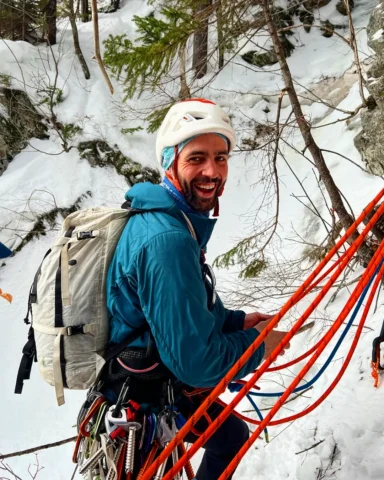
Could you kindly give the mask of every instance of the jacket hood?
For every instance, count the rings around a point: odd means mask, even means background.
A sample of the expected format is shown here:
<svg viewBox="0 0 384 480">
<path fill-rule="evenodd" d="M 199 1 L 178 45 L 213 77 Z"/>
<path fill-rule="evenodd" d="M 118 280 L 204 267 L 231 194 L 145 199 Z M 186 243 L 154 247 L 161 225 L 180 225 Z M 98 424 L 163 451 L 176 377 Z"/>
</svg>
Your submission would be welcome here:
<svg viewBox="0 0 384 480">
<path fill-rule="evenodd" d="M 176 200 L 170 195 L 164 187 L 147 182 L 135 184 L 126 194 L 125 198 L 133 203 L 131 207 L 148 211 L 154 211 L 163 212 L 176 218 L 185 223 L 185 220 Z M 205 250 L 216 222 L 216 219 L 212 219 L 202 216 L 197 213 L 186 213 L 192 224 L 195 230 L 200 247 Z"/>
</svg>

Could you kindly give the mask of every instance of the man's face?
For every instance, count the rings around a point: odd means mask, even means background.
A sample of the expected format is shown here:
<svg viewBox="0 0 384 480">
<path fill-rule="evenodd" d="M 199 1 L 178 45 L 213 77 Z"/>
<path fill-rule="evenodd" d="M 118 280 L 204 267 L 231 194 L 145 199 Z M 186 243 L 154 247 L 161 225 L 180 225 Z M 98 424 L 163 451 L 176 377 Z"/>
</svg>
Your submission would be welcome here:
<svg viewBox="0 0 384 480">
<path fill-rule="evenodd" d="M 215 206 L 220 192 L 224 186 L 227 178 L 228 170 L 228 146 L 226 141 L 222 138 L 215 134 L 205 134 L 199 136 L 188 143 L 181 151 L 177 163 L 177 172 L 172 171 L 172 176 L 176 174 L 178 180 L 188 204 L 197 211 L 204 212 L 212 210 Z"/>
</svg>

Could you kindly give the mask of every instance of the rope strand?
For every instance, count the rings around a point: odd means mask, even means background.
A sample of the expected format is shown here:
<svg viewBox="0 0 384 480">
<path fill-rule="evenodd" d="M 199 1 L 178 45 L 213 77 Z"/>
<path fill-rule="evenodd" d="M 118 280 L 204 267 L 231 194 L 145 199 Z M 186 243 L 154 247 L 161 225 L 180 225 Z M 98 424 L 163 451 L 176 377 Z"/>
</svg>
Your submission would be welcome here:
<svg viewBox="0 0 384 480">
<path fill-rule="evenodd" d="M 325 296 L 361 245 L 373 226 L 384 212 L 384 203 L 380 206 L 357 238 L 331 267 L 316 280 L 324 268 L 365 218 L 369 215 L 376 205 L 384 195 L 384 188 L 363 211 L 358 218 L 325 257 L 252 344 L 219 383 L 163 451 L 144 473 L 142 480 L 150 480 L 160 465 L 165 461 L 212 404 L 227 387 L 230 382 L 260 346 L 268 334 L 276 327 L 283 316 L 299 301 L 321 282 L 330 272 L 335 271 L 317 295 L 315 299 L 271 354 L 231 402 L 212 423 L 200 437 L 169 471 L 162 480 L 171 480 L 185 465 L 226 419 L 245 395 L 252 389 L 259 378 L 266 371 Z M 311 354 L 313 355 L 259 426 L 233 460 L 219 480 L 225 480 L 237 466 L 243 456 L 266 426 L 272 424 L 271 420 L 303 378 L 338 330 L 369 282 L 377 267 L 382 260 L 384 245 L 383 243 L 375 253 L 366 270 L 357 284 L 353 293 L 334 324 L 312 352 L 306 354 L 305 358 Z"/>
</svg>

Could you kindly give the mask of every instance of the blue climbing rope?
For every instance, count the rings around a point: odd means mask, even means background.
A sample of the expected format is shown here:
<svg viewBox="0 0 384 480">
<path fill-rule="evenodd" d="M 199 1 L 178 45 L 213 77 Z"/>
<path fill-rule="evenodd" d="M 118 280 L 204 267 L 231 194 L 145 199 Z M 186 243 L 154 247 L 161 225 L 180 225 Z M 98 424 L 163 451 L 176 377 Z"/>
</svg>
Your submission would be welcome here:
<svg viewBox="0 0 384 480">
<path fill-rule="evenodd" d="M 384 261 L 382 260 L 369 281 L 369 282 L 363 291 L 357 303 L 352 315 L 338 341 L 325 363 L 316 375 L 308 382 L 296 388 L 293 393 L 297 393 L 311 387 L 321 376 L 331 363 L 352 325 L 370 288 L 375 277 L 378 273 Z M 261 392 L 248 392 L 247 397 L 261 420 L 262 418 L 261 413 L 256 404 L 252 401 L 251 396 L 264 397 L 281 397 L 285 392 L 275 392 L 271 393 Z M 243 385 L 233 382 L 228 385 L 228 389 L 232 392 L 236 392 L 240 391 Z"/>
</svg>

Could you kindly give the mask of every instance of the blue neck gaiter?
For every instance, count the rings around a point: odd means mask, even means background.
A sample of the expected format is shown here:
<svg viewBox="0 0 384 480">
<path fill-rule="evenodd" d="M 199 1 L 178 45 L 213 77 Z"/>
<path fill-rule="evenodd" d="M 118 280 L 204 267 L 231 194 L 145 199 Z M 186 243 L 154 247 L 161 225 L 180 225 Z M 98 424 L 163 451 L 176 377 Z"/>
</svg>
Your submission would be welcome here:
<svg viewBox="0 0 384 480">
<path fill-rule="evenodd" d="M 161 184 L 176 201 L 179 208 L 185 213 L 190 213 L 207 218 L 209 218 L 209 212 L 199 212 L 194 209 L 190 207 L 182 193 L 176 189 L 176 187 L 172 184 L 168 178 L 164 176 Z"/>
</svg>

